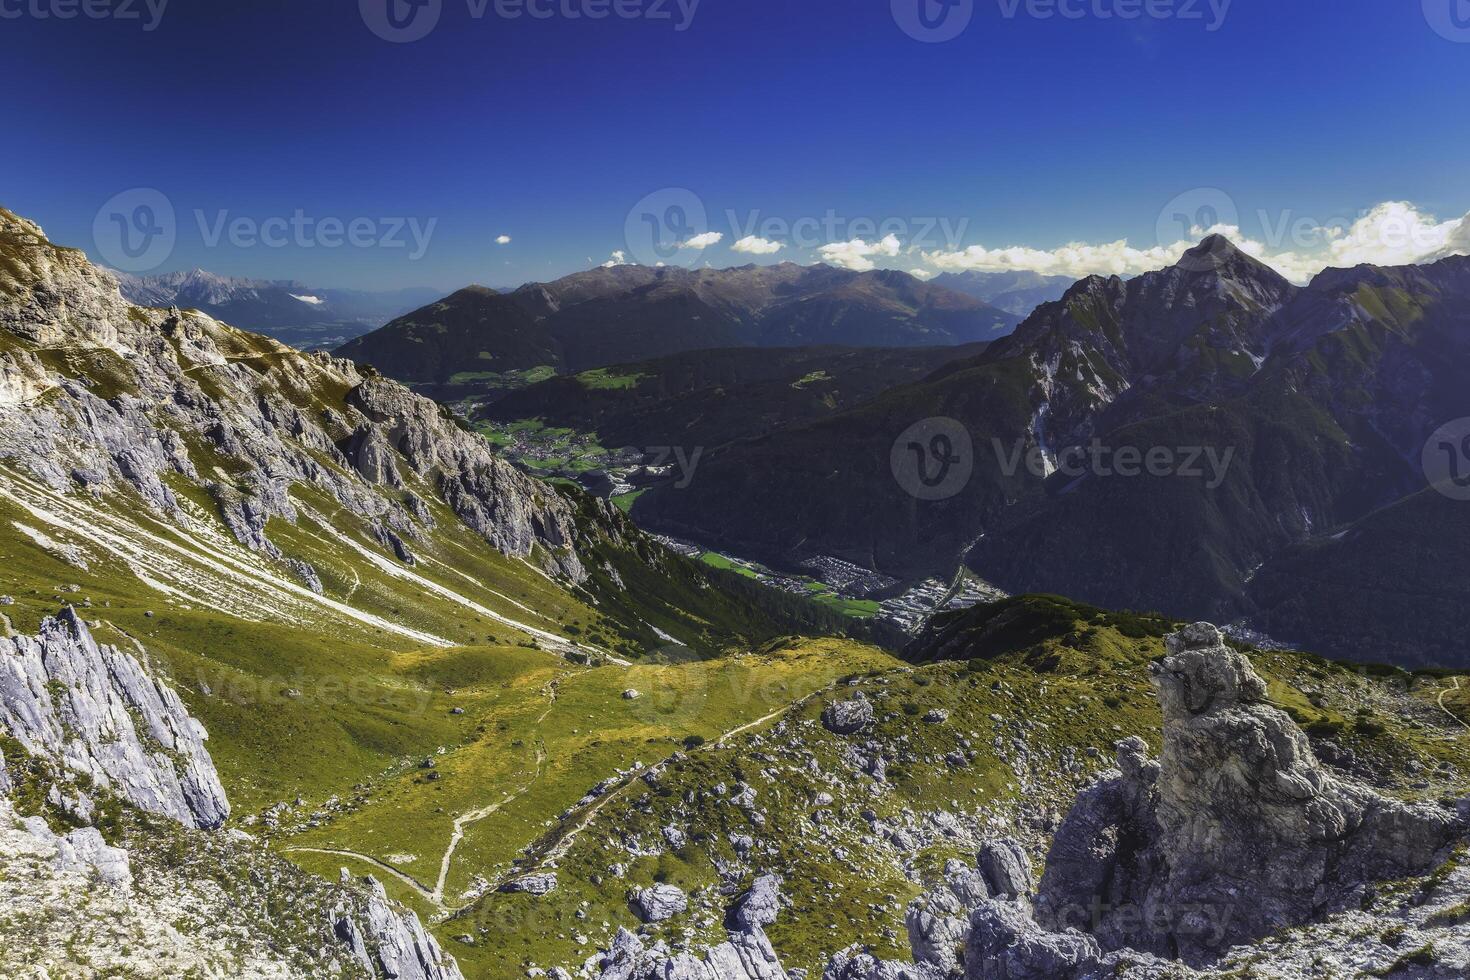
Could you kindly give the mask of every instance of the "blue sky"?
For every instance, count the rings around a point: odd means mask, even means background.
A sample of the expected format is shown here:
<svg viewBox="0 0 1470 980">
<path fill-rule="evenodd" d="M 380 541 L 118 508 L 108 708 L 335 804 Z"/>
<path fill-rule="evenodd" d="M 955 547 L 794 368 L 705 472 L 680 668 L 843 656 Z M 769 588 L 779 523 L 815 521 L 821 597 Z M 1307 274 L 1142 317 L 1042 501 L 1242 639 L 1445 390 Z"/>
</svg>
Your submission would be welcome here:
<svg viewBox="0 0 1470 980">
<path fill-rule="evenodd" d="M 1148 262 L 1176 198 L 1191 217 L 1233 210 L 1240 233 L 1274 252 L 1326 254 L 1280 229 L 1341 223 L 1387 201 L 1410 201 L 1441 241 L 1469 209 L 1470 15 L 1463 1 L 1419 0 L 1260 0 L 1202 0 L 1151 0 L 1170 17 L 1119 18 L 1131 0 L 1061 0 L 1080 17 L 1048 16 L 1044 0 L 975 0 L 968 27 L 947 43 L 920 43 L 898 25 L 921 0 L 699 0 L 620 1 L 631 8 L 658 3 L 667 18 L 567 18 L 607 0 L 538 0 L 554 17 L 472 15 L 480 0 L 442 0 L 437 25 L 420 41 L 390 44 L 368 28 L 388 0 L 169 0 L 153 30 L 147 0 L 84 0 L 127 5 L 139 18 L 56 18 L 71 0 L 0 0 L 0 44 L 6 56 L 8 144 L 0 155 L 0 204 L 38 220 L 55 239 L 106 258 L 94 224 L 110 200 L 126 225 L 137 217 L 135 188 L 158 189 L 175 212 L 175 241 L 155 271 L 201 266 L 218 272 L 353 287 L 504 285 L 553 277 L 622 254 L 647 261 L 635 204 L 668 225 L 669 188 L 687 189 L 706 217 L 660 233 L 665 245 L 699 233 L 721 234 L 717 245 L 659 253 L 676 262 L 815 261 L 823 244 L 861 239 L 861 246 L 824 253 L 837 262 L 924 269 L 1025 266 L 1070 272 L 1086 262 Z M 770 254 L 732 251 L 753 218 L 773 219 Z M 1145 256 L 1120 259 L 1112 250 L 1059 259 L 1053 250 L 1071 241 L 1103 245 L 1123 240 Z M 312 230 L 265 246 L 247 232 L 300 216 Z M 316 230 L 323 219 L 358 220 L 358 245 Z M 239 220 L 245 233 L 209 232 Z M 998 253 L 1018 245 L 1046 254 Z"/>
</svg>

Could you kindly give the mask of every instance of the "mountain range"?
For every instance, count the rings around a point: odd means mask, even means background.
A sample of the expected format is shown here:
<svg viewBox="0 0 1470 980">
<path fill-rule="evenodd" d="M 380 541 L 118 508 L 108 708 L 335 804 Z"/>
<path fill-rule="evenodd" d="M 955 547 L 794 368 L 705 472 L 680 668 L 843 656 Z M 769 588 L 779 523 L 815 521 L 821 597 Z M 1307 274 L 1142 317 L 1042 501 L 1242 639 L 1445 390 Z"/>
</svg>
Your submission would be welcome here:
<svg viewBox="0 0 1470 980">
<path fill-rule="evenodd" d="M 257 280 L 223 276 L 199 269 L 149 276 L 114 273 L 125 299 L 142 306 L 193 309 L 301 349 L 333 348 L 433 299 L 437 295 L 433 290 L 416 288 L 382 292 L 312 288 L 298 282 Z"/>
<path fill-rule="evenodd" d="M 1307 978 L 1338 962 L 1377 976 L 1465 976 L 1470 690 L 1447 672 L 1368 669 L 1228 640 L 1210 624 L 1091 607 L 1056 596 L 1017 596 L 937 615 L 900 655 L 877 648 L 860 625 L 813 602 L 680 557 L 606 501 L 520 472 L 456 415 L 369 367 L 239 330 L 195 309 L 142 307 L 125 299 L 115 278 L 0 208 L 0 908 L 0 975 L 30 975 L 42 962 L 70 975 L 300 977 L 315 980 L 668 980 L 890 980 Z M 970 348 L 742 348 L 690 352 L 548 380 L 521 393 L 524 411 L 568 409 L 600 428 L 678 435 L 679 403 L 694 437 L 725 441 L 717 459 L 788 440 L 830 465 L 854 502 L 869 494 L 855 423 L 940 394 L 955 417 L 1012 423 L 1056 466 L 1068 433 L 1183 416 L 1193 437 L 1201 412 L 1227 435 L 1293 397 L 1340 411 L 1429 400 L 1426 417 L 1455 405 L 1461 389 L 1420 372 L 1458 355 L 1463 266 L 1357 271 L 1375 289 L 1309 294 L 1213 240 L 1178 268 L 1135 280 L 1083 282 L 1008 338 Z M 1465 525 L 1460 503 L 1423 488 L 1338 530 L 1288 543 L 1250 582 L 1277 596 L 1279 623 L 1306 630 L 1335 588 L 1347 603 L 1329 637 L 1378 630 L 1406 664 L 1431 649 L 1452 660 L 1460 577 L 1437 558 Z M 1345 450 L 1307 410 L 1284 414 L 1220 486 L 1271 500 L 1256 458 L 1335 461 Z M 1190 583 L 1219 571 L 1188 539 L 1164 533 L 1154 564 Z M 1016 514 L 1085 492 L 1096 478 L 1013 482 Z M 1198 498 L 1161 481 L 1147 502 L 1115 501 L 1127 519 L 1185 514 Z M 1429 597 L 1440 647 L 1388 631 L 1375 606 L 1408 617 Z M 1095 505 L 1066 526 L 1123 543 Z M 1056 563 L 1099 560 L 1089 540 L 1072 540 Z M 918 509 L 878 518 L 901 527 Z M 814 505 L 848 507 L 835 490 Z"/>
<path fill-rule="evenodd" d="M 903 577 L 946 573 L 960 562 L 1009 591 L 1054 591 L 1106 605 L 1156 608 L 1177 616 L 1209 616 L 1267 626 L 1284 641 L 1316 642 L 1337 655 L 1470 660 L 1470 646 L 1446 626 L 1442 588 L 1370 603 L 1367 595 L 1390 592 L 1409 556 L 1402 543 L 1373 529 L 1445 507 L 1424 492 L 1421 450 L 1438 425 L 1470 415 L 1470 258 L 1452 257 L 1424 267 L 1331 269 L 1299 288 L 1219 237 L 1211 237 L 1171 268 L 1130 279 L 1089 277 L 1034 312 L 1016 331 L 980 354 L 844 412 L 710 452 L 688 487 L 660 486 L 639 499 L 633 513 L 643 523 L 777 563 L 826 554 Z M 894 478 L 895 440 L 911 426 L 946 418 L 964 435 L 972 476 L 944 499 L 919 499 Z M 1464 548 L 1463 521 L 1453 519 L 1414 561 L 1435 569 Z M 1153 452 L 1170 476 L 1118 476 L 1113 463 Z M 1299 571 L 1329 554 L 1339 563 L 1305 578 Z"/>
<path fill-rule="evenodd" d="M 984 272 L 968 270 L 956 273 L 943 273 L 929 281 L 933 284 L 974 297 L 1023 318 L 1042 304 L 1060 299 L 1075 280 L 1069 276 L 1047 275 L 1030 271 Z"/>
<path fill-rule="evenodd" d="M 541 381 L 478 408 L 473 417 L 503 423 L 535 418 L 550 426 L 595 434 L 605 447 L 679 447 L 692 454 L 789 426 L 823 418 L 859 404 L 895 386 L 923 378 L 946 363 L 979 355 L 987 346 L 981 343 L 954 347 L 879 348 L 804 347 L 782 348 L 731 348 L 690 351 L 633 364 L 619 365 Z"/>
<path fill-rule="evenodd" d="M 506 295 L 483 287 L 469 287 L 338 348 L 338 355 L 371 365 L 442 400 L 519 386 L 521 374 L 539 369 L 569 374 L 699 349 L 741 347 L 777 348 L 822 345 L 878 347 L 946 346 L 994 340 L 1012 330 L 1020 318 L 975 299 L 895 271 L 853 272 L 830 267 L 784 264 L 717 270 L 617 266 L 578 273 L 551 283 L 528 284 Z"/>
</svg>

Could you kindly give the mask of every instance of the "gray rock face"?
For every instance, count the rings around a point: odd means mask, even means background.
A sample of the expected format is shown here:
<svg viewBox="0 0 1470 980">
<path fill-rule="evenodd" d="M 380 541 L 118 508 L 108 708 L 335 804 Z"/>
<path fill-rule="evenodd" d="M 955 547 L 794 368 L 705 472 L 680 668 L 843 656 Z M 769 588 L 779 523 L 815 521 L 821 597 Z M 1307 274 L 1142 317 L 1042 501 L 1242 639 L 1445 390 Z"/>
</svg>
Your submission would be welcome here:
<svg viewBox="0 0 1470 980">
<path fill-rule="evenodd" d="M 1063 933 L 1050 932 L 1040 927 L 1020 904 L 999 900 L 988 900 L 972 915 L 970 937 L 966 947 L 965 974 L 967 980 L 1069 980 L 1098 966 L 1102 953 L 1097 940 L 1074 930 Z"/>
<path fill-rule="evenodd" d="M 381 883 L 369 876 L 365 881 L 365 895 L 339 906 L 331 915 L 334 934 L 369 975 L 387 980 L 463 980 L 463 976 L 454 959 L 443 952 L 435 939 L 426 932 L 416 914 L 389 901 Z"/>
<path fill-rule="evenodd" d="M 822 723 L 827 730 L 839 735 L 852 735 L 861 732 L 872 725 L 874 721 L 874 710 L 872 704 L 860 693 L 850 699 L 834 701 L 828 704 L 821 716 Z"/>
<path fill-rule="evenodd" d="M 1426 872 L 1464 827 L 1453 814 L 1436 807 L 1404 804 L 1333 776 L 1318 763 L 1304 734 L 1285 714 L 1265 703 L 1266 686 L 1245 657 L 1229 649 L 1214 626 L 1198 624 L 1168 638 L 1168 656 L 1153 670 L 1164 719 L 1164 751 L 1158 763 L 1148 762 L 1139 739 L 1119 743 L 1118 769 L 1083 794 L 1058 831 L 1038 896 L 1037 917 L 1050 930 L 1082 925 L 1108 948 L 1126 947 L 1200 963 L 1211 961 L 1230 947 L 1357 903 L 1367 883 Z"/>
<path fill-rule="evenodd" d="M 1017 841 L 1010 839 L 986 840 L 979 849 L 978 858 L 979 868 L 992 895 L 996 897 L 1017 898 L 1029 895 L 1033 887 L 1034 877 L 1029 857 Z"/>
<path fill-rule="evenodd" d="M 524 893 L 539 896 L 548 894 L 556 889 L 558 882 L 557 875 L 552 872 L 529 875 L 510 881 L 503 885 L 500 890 L 507 893 Z"/>
<path fill-rule="evenodd" d="M 133 880 L 128 851 L 107 845 L 98 830 L 92 827 L 79 828 L 61 837 L 51 831 L 44 820 L 38 817 L 30 817 L 20 822 L 36 840 L 55 848 L 54 866 L 58 872 L 78 872 L 95 878 L 109 888 L 125 893 L 131 890 Z"/>
<path fill-rule="evenodd" d="M 138 660 L 114 647 L 97 645 L 83 621 L 69 607 L 56 618 L 43 621 L 39 636 L 0 639 L 0 725 L 32 754 L 50 757 L 68 769 L 84 774 L 145 811 L 169 817 L 191 828 L 217 828 L 229 815 L 229 805 L 204 741 L 209 736 L 172 689 L 150 678 Z"/>
<path fill-rule="evenodd" d="M 655 923 L 664 921 L 685 911 L 688 906 L 688 899 L 684 892 L 676 886 L 669 884 L 656 884 L 654 886 L 636 891 L 631 898 L 632 907 L 644 923 Z"/>
<path fill-rule="evenodd" d="M 945 974 L 935 974 L 925 967 L 906 963 L 878 959 L 867 951 L 854 948 L 842 951 L 833 956 L 824 970 L 822 980 L 938 980 Z"/>
<path fill-rule="evenodd" d="M 934 969 L 942 976 L 960 970 L 959 952 L 965 947 L 970 931 L 971 913 L 995 893 L 983 871 L 952 859 L 946 866 L 944 882 L 912 903 L 906 913 L 906 928 L 915 965 Z M 1029 873 L 1021 894 L 1030 891 L 1029 866 L 1028 862 L 1022 865 Z M 1009 855 L 1008 846 L 994 841 L 994 848 Z M 986 842 L 986 850 L 992 849 L 992 842 Z"/>
<path fill-rule="evenodd" d="M 270 517 L 295 524 L 299 515 L 286 490 L 296 483 L 324 492 L 347 512 L 410 540 L 432 522 L 410 484 L 440 497 L 463 522 L 506 556 L 540 558 L 547 570 L 579 582 L 586 576 L 574 549 L 576 530 L 572 504 L 499 459 L 483 439 L 462 430 L 434 403 L 341 359 L 299 353 L 267 339 L 243 334 L 195 311 L 142 309 L 123 301 L 113 275 L 90 264 L 80 252 L 53 247 L 36 225 L 0 211 L 0 231 L 9 264 L 0 281 L 0 329 L 40 345 L 94 354 L 108 365 L 108 398 L 77 379 L 64 377 L 21 346 L 0 355 L 0 456 L 54 491 L 101 493 L 116 485 L 128 485 L 157 514 L 187 528 L 188 516 L 163 479 L 176 473 L 212 491 L 226 525 L 242 544 L 276 559 L 281 556 L 264 532 Z M 196 471 L 189 444 L 210 446 L 241 471 L 227 488 Z"/>
<path fill-rule="evenodd" d="M 6 796 L 12 791 L 12 783 L 5 766 L 5 761 L 3 751 L 0 751 L 0 796 Z"/>
<path fill-rule="evenodd" d="M 673 954 L 662 941 L 648 947 L 637 935 L 621 929 L 609 950 L 596 961 L 602 980 L 787 980 L 787 975 L 763 930 L 756 927 L 731 933 L 727 941 L 708 950 L 703 958 L 687 953 Z"/>
<path fill-rule="evenodd" d="M 780 877 L 775 875 L 765 875 L 756 879 L 751 888 L 741 899 L 734 910 L 733 917 L 736 924 L 741 928 L 748 931 L 774 924 L 779 916 L 781 906 Z"/>
</svg>

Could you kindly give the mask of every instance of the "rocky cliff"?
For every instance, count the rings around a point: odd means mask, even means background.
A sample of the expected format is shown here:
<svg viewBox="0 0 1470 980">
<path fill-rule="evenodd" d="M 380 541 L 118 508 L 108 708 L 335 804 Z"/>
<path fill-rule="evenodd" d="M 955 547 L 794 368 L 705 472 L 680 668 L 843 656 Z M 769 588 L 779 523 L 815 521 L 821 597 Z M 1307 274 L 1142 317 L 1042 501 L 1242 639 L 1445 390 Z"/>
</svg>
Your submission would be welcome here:
<svg viewBox="0 0 1470 980">
<path fill-rule="evenodd" d="M 216 830 L 229 815 L 229 805 L 207 747 L 208 734 L 170 687 L 160 681 L 135 656 L 95 642 L 87 626 L 70 607 L 42 624 L 38 635 L 0 639 L 0 733 L 22 749 L 14 780 L 0 755 L 0 901 L 40 925 L 0 955 L 0 973 L 32 956 L 55 953 L 73 965 L 87 964 L 137 975 L 178 975 L 196 970 L 208 975 L 293 976 L 362 976 L 395 980 L 462 980 L 462 974 L 413 913 L 389 901 L 379 882 L 344 878 L 335 889 L 293 870 L 296 910 L 309 924 L 303 940 L 305 954 L 322 961 L 320 970 L 289 966 L 276 931 L 279 910 L 258 895 L 234 896 L 221 889 L 279 879 L 284 875 L 243 833 Z M 171 819 L 183 829 L 163 829 L 130 819 L 131 808 Z M 250 930 L 223 925 L 238 917 L 271 921 L 271 941 L 257 922 Z M 92 824 L 106 808 L 116 845 Z M 26 779 L 24 815 L 8 797 Z M 200 915 L 197 931 L 182 930 L 181 921 Z"/>
<path fill-rule="evenodd" d="M 239 542 L 273 557 L 281 556 L 266 527 L 273 518 L 294 525 L 300 512 L 289 491 L 308 485 L 377 530 L 382 541 L 418 538 L 432 523 L 415 494 L 437 497 L 493 547 L 512 557 L 535 557 L 547 570 L 579 582 L 586 574 L 572 547 L 576 528 L 571 505 L 499 460 L 483 440 L 459 428 L 433 403 L 337 358 L 300 354 L 266 338 L 236 331 L 197 311 L 144 309 L 125 302 L 112 275 L 91 265 L 80 252 L 51 245 L 39 227 L 0 208 L 0 458 L 57 491 L 101 494 L 121 485 L 135 490 L 151 510 L 177 524 L 186 520 L 173 484 L 177 476 L 206 489 Z M 226 473 L 213 462 L 222 455 L 230 464 Z M 26 343 L 5 342 L 6 332 Z"/>
<path fill-rule="evenodd" d="M 198 829 L 218 827 L 229 814 L 229 803 L 205 744 L 207 734 L 172 689 L 150 677 L 136 658 L 111 646 L 99 646 L 75 611 L 68 607 L 57 618 L 45 620 L 37 636 L 0 639 L 0 728 L 33 755 L 47 756 L 141 809 Z"/>
</svg>

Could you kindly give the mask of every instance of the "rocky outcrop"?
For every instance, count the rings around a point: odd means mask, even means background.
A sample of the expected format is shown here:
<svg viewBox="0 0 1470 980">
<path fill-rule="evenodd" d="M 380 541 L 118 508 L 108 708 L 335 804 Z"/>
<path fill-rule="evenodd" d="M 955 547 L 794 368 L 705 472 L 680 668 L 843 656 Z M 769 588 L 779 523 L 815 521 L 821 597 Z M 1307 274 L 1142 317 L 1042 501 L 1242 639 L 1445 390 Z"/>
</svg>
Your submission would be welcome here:
<svg viewBox="0 0 1470 980">
<path fill-rule="evenodd" d="M 557 875 L 553 872 L 527 875 L 507 882 L 499 889 L 505 893 L 520 893 L 541 896 L 549 894 L 557 888 L 558 882 Z"/>
<path fill-rule="evenodd" d="M 765 875 L 756 879 L 751 888 L 745 894 L 732 912 L 732 919 L 739 928 L 747 931 L 773 924 L 779 916 L 781 905 L 781 878 L 775 875 Z"/>
<path fill-rule="evenodd" d="M 1423 873 L 1433 868 L 1465 825 L 1454 813 L 1435 806 L 1405 804 L 1336 777 L 1319 764 L 1306 737 L 1286 714 L 1266 703 L 1266 686 L 1245 657 L 1229 648 L 1213 625 L 1196 624 L 1168 638 L 1168 656 L 1154 666 L 1154 679 L 1163 713 L 1163 754 L 1158 762 L 1148 761 L 1143 741 L 1129 738 L 1118 745 L 1118 769 L 1084 792 L 1057 832 L 1037 898 L 1036 919 L 1051 934 L 1080 927 L 1104 949 L 1126 948 L 1201 964 L 1216 959 L 1229 948 L 1361 903 L 1371 882 Z M 992 925 L 1025 946 L 1032 929 L 997 920 Z"/>
<path fill-rule="evenodd" d="M 8 795 L 11 791 L 12 785 L 10 778 L 6 769 L 3 751 L 0 751 L 0 796 Z"/>
<path fill-rule="evenodd" d="M 589 961 L 588 966 L 604 980 L 787 980 L 788 976 L 764 931 L 764 927 L 776 921 L 780 907 L 780 878 L 768 875 L 759 877 L 729 912 L 726 922 L 733 926 L 726 941 L 707 950 L 702 958 L 687 952 L 674 953 L 662 941 L 649 945 L 637 935 L 625 929 L 619 931 L 610 949 Z M 683 902 L 683 892 L 673 889 Z"/>
<path fill-rule="evenodd" d="M 823 711 L 821 717 L 822 723 L 829 731 L 839 735 L 852 735 L 861 732 L 873 724 L 875 715 L 872 704 L 860 692 L 848 699 L 831 701 Z"/>
<path fill-rule="evenodd" d="M 631 898 L 631 904 L 641 920 L 646 923 L 662 922 L 685 911 L 688 906 L 688 899 L 684 892 L 676 886 L 669 884 L 657 884 L 651 887 L 637 890 Z"/>
<path fill-rule="evenodd" d="M 390 902 L 381 883 L 371 876 L 363 880 L 364 893 L 338 907 L 331 915 L 334 934 L 348 949 L 352 957 L 370 976 L 398 980 L 463 980 L 463 975 L 454 959 L 443 952 L 435 939 L 426 932 L 416 914 Z M 342 876 L 344 886 L 351 884 L 345 869 Z"/>
<path fill-rule="evenodd" d="M 86 625 L 69 607 L 57 617 L 43 621 L 38 636 L 0 639 L 0 727 L 31 754 L 49 758 L 136 806 L 195 828 L 217 828 L 229 815 L 229 805 L 205 743 L 208 735 L 172 689 L 150 677 L 138 660 L 114 647 L 97 645 Z"/>
<path fill-rule="evenodd" d="M 42 848 L 50 848 L 54 851 L 52 859 L 55 870 L 62 874 L 74 872 L 97 880 L 107 887 L 125 894 L 131 890 L 132 878 L 129 855 L 125 850 L 107 845 L 99 831 L 92 827 L 79 828 L 62 835 L 55 834 L 41 817 L 29 817 L 19 822 Z M 12 812 L 3 818 L 14 817 Z"/>
<path fill-rule="evenodd" d="M 124 301 L 111 274 L 90 264 L 80 252 L 52 246 L 36 225 L 0 210 L 0 328 L 41 348 L 65 348 L 89 366 L 83 374 L 58 374 L 53 363 L 23 344 L 7 345 L 0 359 L 0 457 L 56 492 L 100 492 L 126 485 L 156 514 L 187 527 L 187 512 L 166 483 L 177 475 L 214 491 L 222 519 L 241 544 L 274 559 L 282 557 L 264 530 L 272 517 L 293 524 L 299 517 L 287 489 L 298 483 L 323 493 L 364 523 L 384 526 L 401 538 L 413 538 L 431 523 L 419 496 L 409 496 L 410 485 L 439 496 L 463 522 L 505 555 L 537 559 L 546 570 L 581 582 L 586 574 L 575 552 L 576 527 L 572 503 L 500 460 L 483 439 L 458 427 L 438 405 L 344 360 L 299 353 L 266 338 L 241 333 L 196 311 L 142 309 Z M 228 487 L 209 478 L 220 457 L 231 474 Z"/>
</svg>

